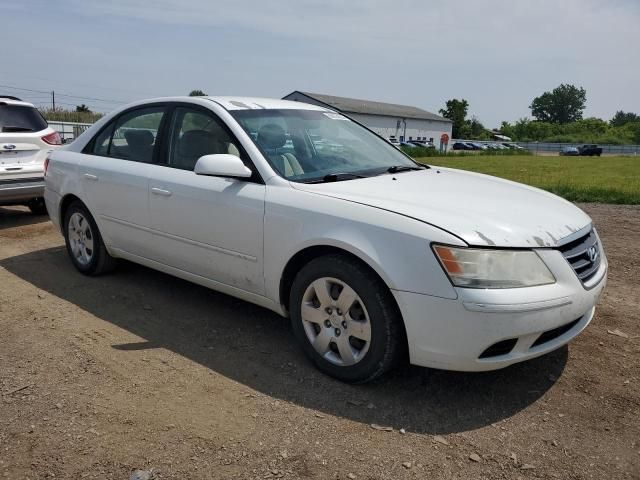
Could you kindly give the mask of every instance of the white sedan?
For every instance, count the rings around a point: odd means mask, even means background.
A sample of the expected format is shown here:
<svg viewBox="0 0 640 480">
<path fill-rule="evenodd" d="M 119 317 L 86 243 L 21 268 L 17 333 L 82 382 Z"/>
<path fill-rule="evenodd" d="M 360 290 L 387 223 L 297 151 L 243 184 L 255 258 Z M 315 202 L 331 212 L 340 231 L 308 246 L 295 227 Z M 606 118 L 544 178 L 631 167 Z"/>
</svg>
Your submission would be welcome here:
<svg viewBox="0 0 640 480">
<path fill-rule="evenodd" d="M 589 217 L 572 204 L 541 190 L 483 175 L 418 164 L 368 129 L 332 110 L 296 102 L 251 98 L 209 97 L 174 97 L 135 102 L 101 119 L 72 144 L 50 154 L 46 176 L 45 202 L 53 222 L 61 228 L 72 263 L 84 274 L 95 275 L 110 270 L 121 257 L 246 300 L 291 317 L 292 328 L 305 353 L 321 371 L 350 383 L 372 380 L 403 360 L 422 366 L 465 371 L 494 370 L 547 353 L 567 343 L 589 324 L 606 281 L 607 263 L 600 241 Z"/>
</svg>

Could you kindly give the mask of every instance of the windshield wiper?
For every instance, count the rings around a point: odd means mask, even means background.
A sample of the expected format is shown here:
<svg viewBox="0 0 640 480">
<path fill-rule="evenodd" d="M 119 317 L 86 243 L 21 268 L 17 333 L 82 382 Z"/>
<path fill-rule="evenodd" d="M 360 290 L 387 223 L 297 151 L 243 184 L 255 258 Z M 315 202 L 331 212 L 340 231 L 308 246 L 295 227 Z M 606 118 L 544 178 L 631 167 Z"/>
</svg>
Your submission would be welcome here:
<svg viewBox="0 0 640 480">
<path fill-rule="evenodd" d="M 363 178 L 367 178 L 367 176 L 359 174 L 353 173 L 343 172 L 338 173 L 331 173 L 326 175 L 320 179 L 310 180 L 304 183 L 324 183 L 356 179 Z"/>
<path fill-rule="evenodd" d="M 425 167 L 415 166 L 399 165 L 395 165 L 390 167 L 386 170 L 389 173 L 395 173 L 407 171 L 423 170 L 424 168 Z"/>
</svg>

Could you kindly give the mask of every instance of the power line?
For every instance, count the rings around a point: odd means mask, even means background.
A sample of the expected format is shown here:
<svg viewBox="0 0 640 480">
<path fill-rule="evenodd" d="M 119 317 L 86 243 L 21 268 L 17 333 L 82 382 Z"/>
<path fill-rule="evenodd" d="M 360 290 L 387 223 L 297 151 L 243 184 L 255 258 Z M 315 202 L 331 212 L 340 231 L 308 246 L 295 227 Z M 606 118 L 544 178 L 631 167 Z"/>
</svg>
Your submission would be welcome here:
<svg viewBox="0 0 640 480">
<path fill-rule="evenodd" d="M 25 91 L 39 93 L 44 93 L 48 94 L 52 93 L 50 91 L 46 91 L 38 90 L 28 89 L 17 87 L 5 85 L 0 85 L 0 87 L 5 88 L 9 88 L 11 89 Z"/>
<path fill-rule="evenodd" d="M 103 90 L 117 91 L 121 92 L 125 92 L 131 94 L 149 96 L 154 96 L 159 97 L 167 94 L 154 93 L 147 91 L 139 91 L 114 87 L 108 87 L 100 86 L 93 84 L 89 85 L 66 80 L 63 82 L 57 81 L 58 84 L 64 83 L 66 85 L 71 85 L 81 87 Z M 38 76 L 20 74 L 19 77 L 24 77 L 44 81 L 48 83 L 55 81 L 48 77 L 47 78 Z M 17 76 L 12 78 L 18 78 Z"/>
<path fill-rule="evenodd" d="M 56 94 L 63 97 L 74 98 L 84 100 L 89 100 L 110 103 L 121 104 L 128 103 L 127 101 L 110 99 L 104 99 L 92 97 L 88 97 L 72 95 L 61 93 Z M 16 90 L 29 92 L 40 93 L 51 94 L 51 91 L 46 91 L 31 89 L 29 89 L 7 85 L 0 84 L 0 88 L 7 88 Z"/>
<path fill-rule="evenodd" d="M 60 93 L 57 93 L 57 95 L 64 97 L 80 99 L 97 101 L 111 103 L 118 103 L 122 104 L 124 103 L 128 103 L 127 101 L 119 100 L 112 100 L 89 97 L 78 96 Z"/>
</svg>

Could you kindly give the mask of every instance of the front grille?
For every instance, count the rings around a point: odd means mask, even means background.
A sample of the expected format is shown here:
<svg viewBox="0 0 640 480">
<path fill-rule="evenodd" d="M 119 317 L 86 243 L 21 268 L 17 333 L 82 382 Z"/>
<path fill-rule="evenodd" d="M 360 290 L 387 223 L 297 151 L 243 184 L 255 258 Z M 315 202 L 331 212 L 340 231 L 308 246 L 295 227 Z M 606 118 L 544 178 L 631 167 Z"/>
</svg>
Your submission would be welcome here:
<svg viewBox="0 0 640 480">
<path fill-rule="evenodd" d="M 558 248 L 572 267 L 579 279 L 584 283 L 590 279 L 596 274 L 601 262 L 601 254 L 595 230 L 592 229 L 588 234 Z"/>
<path fill-rule="evenodd" d="M 569 323 L 548 331 L 542 333 L 530 347 L 533 348 L 542 345 L 559 337 L 573 328 L 581 319 L 581 317 Z"/>
</svg>

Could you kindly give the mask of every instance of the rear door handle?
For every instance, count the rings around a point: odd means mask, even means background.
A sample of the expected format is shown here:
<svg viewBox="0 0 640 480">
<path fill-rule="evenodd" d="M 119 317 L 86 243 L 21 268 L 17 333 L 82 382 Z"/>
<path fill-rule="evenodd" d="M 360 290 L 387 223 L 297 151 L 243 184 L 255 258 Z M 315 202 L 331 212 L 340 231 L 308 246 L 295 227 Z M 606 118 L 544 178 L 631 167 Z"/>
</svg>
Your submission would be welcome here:
<svg viewBox="0 0 640 480">
<path fill-rule="evenodd" d="M 98 177 L 96 175 L 85 173 L 84 176 L 87 179 L 93 181 L 97 181 L 98 179 Z"/>
<path fill-rule="evenodd" d="M 167 197 L 172 195 L 172 192 L 168 190 L 152 187 L 151 190 L 152 193 L 156 195 L 164 196 L 168 196 Z"/>
</svg>

